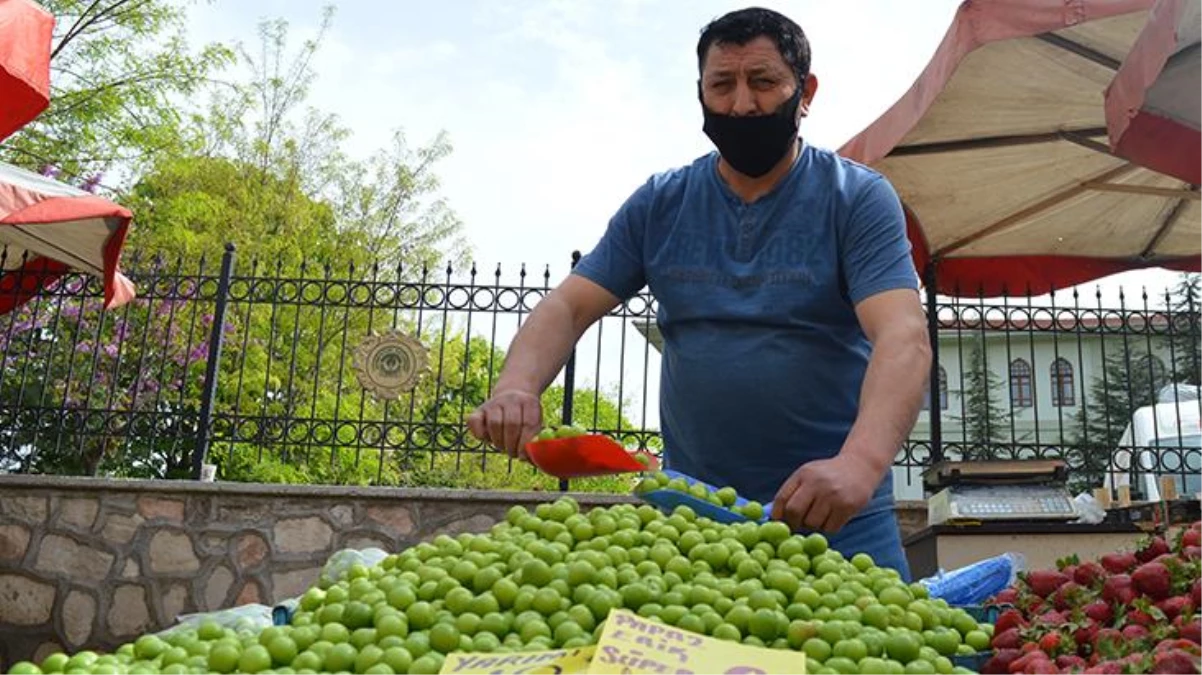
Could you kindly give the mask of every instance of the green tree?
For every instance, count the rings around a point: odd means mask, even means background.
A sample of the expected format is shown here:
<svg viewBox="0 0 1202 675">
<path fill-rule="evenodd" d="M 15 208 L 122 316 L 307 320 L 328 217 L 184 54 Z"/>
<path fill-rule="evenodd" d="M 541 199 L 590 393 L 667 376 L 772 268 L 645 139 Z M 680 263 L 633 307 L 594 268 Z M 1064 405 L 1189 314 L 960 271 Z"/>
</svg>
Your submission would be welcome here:
<svg viewBox="0 0 1202 675">
<path fill-rule="evenodd" d="M 216 43 L 193 50 L 186 39 L 187 15 L 184 5 L 166 0 L 41 0 L 41 4 L 56 17 L 51 63 L 51 104 L 37 119 L 0 145 L 0 159 L 35 170 L 51 164 L 69 180 L 82 180 L 116 168 L 136 175 L 139 167 L 176 148 L 181 117 L 179 105 L 207 88 L 212 74 L 232 61 L 232 51 Z"/>
<path fill-rule="evenodd" d="M 1108 343 L 1103 360 L 1103 372 L 1092 379 L 1086 404 L 1078 408 L 1071 440 L 1073 465 L 1083 467 L 1074 473 L 1074 479 L 1079 487 L 1095 487 L 1099 485 L 1115 451 L 1136 410 L 1155 403 L 1158 390 L 1169 382 L 1169 376 L 1160 359 L 1147 351 L 1143 344 L 1136 345 L 1126 341 L 1112 348 Z"/>
<path fill-rule="evenodd" d="M 1202 385 L 1202 274 L 1183 274 L 1170 292 L 1168 306 L 1171 319 L 1171 338 L 1170 343 L 1174 378 L 1175 382 Z"/>
<path fill-rule="evenodd" d="M 1005 411 L 999 397 L 1002 381 L 989 367 L 983 336 L 973 336 L 968 357 L 964 365 L 964 406 L 962 415 L 954 417 L 962 424 L 965 439 L 964 460 L 987 459 L 993 456 L 993 446 L 1004 441 L 1006 437 Z"/>
</svg>

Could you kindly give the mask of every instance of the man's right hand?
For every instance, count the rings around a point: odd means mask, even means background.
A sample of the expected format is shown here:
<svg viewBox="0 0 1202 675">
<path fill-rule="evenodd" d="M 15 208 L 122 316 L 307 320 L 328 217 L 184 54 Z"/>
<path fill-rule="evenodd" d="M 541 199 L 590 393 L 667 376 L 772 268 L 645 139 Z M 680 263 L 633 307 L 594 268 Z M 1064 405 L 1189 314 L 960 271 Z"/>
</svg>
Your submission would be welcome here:
<svg viewBox="0 0 1202 675">
<path fill-rule="evenodd" d="M 480 440 L 491 444 L 498 449 L 506 452 L 512 457 L 526 459 L 525 445 L 541 431 L 542 425 L 541 403 L 539 397 L 526 391 L 515 389 L 494 392 L 493 396 L 467 417 L 467 425 L 472 434 Z"/>
</svg>

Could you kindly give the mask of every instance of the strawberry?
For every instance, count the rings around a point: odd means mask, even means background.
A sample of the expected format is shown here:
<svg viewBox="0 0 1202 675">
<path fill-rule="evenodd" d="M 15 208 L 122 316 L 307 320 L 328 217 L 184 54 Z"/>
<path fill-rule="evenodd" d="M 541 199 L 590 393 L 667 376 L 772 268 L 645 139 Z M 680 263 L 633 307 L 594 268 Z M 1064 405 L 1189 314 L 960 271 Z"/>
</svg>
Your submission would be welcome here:
<svg viewBox="0 0 1202 675">
<path fill-rule="evenodd" d="M 1034 648 L 1028 651 L 1024 649 L 1025 653 L 1009 665 L 1009 672 L 1014 673 L 1025 672 L 1029 665 L 1042 661 L 1046 661 L 1050 662 L 1048 655 L 1036 648 Z"/>
<path fill-rule="evenodd" d="M 1164 538 L 1159 536 L 1154 536 L 1149 539 L 1144 541 L 1135 553 L 1136 560 L 1142 563 L 1149 562 L 1162 555 L 1171 552 Z"/>
<path fill-rule="evenodd" d="M 1161 610 L 1165 614 L 1167 618 L 1172 619 L 1180 615 L 1188 615 L 1192 613 L 1192 604 L 1189 598 L 1182 596 L 1174 596 L 1156 603 L 1156 607 Z"/>
<path fill-rule="evenodd" d="M 1129 572 L 1138 562 L 1134 555 L 1128 552 L 1118 552 L 1104 555 L 1100 559 L 1100 563 L 1105 570 L 1112 574 L 1124 574 Z"/>
<path fill-rule="evenodd" d="M 1066 620 L 1065 613 L 1055 610 L 1051 610 L 1039 615 L 1035 619 L 1035 623 L 1053 626 L 1057 626 L 1064 623 Z"/>
<path fill-rule="evenodd" d="M 1066 654 L 1057 657 L 1055 662 L 1058 667 L 1065 671 L 1072 669 L 1084 669 L 1086 666 L 1086 661 L 1081 657 L 1074 654 Z"/>
<path fill-rule="evenodd" d="M 1063 649 L 1065 645 L 1064 637 L 1059 632 L 1051 632 L 1042 636 L 1038 641 L 1039 649 L 1050 655 L 1060 653 Z"/>
<path fill-rule="evenodd" d="M 996 631 L 991 642 L 991 646 L 996 650 L 1013 649 L 1019 649 L 1022 645 L 1022 639 L 1018 627 L 1012 627 L 997 633 Z"/>
<path fill-rule="evenodd" d="M 1202 618 L 1195 616 L 1192 620 L 1186 623 L 1179 628 L 1178 633 L 1182 639 L 1188 640 L 1197 645 L 1202 645 Z"/>
<path fill-rule="evenodd" d="M 1083 608 L 1083 613 L 1088 617 L 1101 624 L 1107 625 L 1110 624 L 1114 617 L 1114 613 L 1112 607 L 1104 601 L 1097 600 L 1090 603 Z"/>
<path fill-rule="evenodd" d="M 1137 568 L 1131 575 L 1131 581 L 1137 591 L 1155 600 L 1159 600 L 1168 597 L 1171 592 L 1172 578 L 1169 571 L 1165 565 L 1159 562 L 1148 562 Z"/>
<path fill-rule="evenodd" d="M 1105 580 L 1102 590 L 1102 599 L 1110 604 L 1126 605 L 1130 604 L 1138 595 L 1132 584 L 1132 579 L 1129 575 L 1120 573 L 1113 576 Z"/>
<path fill-rule="evenodd" d="M 1128 609 L 1125 615 L 1126 622 L 1130 625 L 1134 625 L 1147 628 L 1156 624 L 1156 618 L 1152 614 L 1137 607 L 1133 607 Z"/>
<path fill-rule="evenodd" d="M 1182 532 L 1180 544 L 1180 549 L 1184 550 L 1189 547 L 1202 547 L 1202 530 L 1195 527 L 1190 527 Z"/>
<path fill-rule="evenodd" d="M 1182 551 L 1182 558 L 1192 561 L 1202 559 L 1202 547 L 1196 546 L 1185 546 Z"/>
<path fill-rule="evenodd" d="M 1202 579 L 1195 579 L 1190 588 L 1190 597 L 1195 607 L 1202 607 Z"/>
<path fill-rule="evenodd" d="M 1200 646 L 1188 640 L 1167 638 L 1158 643 L 1153 651 L 1162 651 L 1174 649 L 1180 649 L 1190 653 L 1197 653 Z"/>
<path fill-rule="evenodd" d="M 1078 584 L 1087 588 L 1092 588 L 1097 584 L 1106 576 L 1106 570 L 1096 562 L 1088 561 L 1078 566 L 1073 575 L 1073 580 Z"/>
<path fill-rule="evenodd" d="M 1079 627 L 1073 632 L 1073 641 L 1078 647 L 1078 653 L 1082 655 L 1087 655 L 1091 651 L 1091 647 L 1099 630 L 1099 625 L 1089 620 L 1086 624 Z"/>
<path fill-rule="evenodd" d="M 1092 666 L 1084 671 L 1085 673 L 1105 675 L 1121 675 L 1123 672 L 1123 664 L 1116 661 L 1104 661 Z"/>
<path fill-rule="evenodd" d="M 1054 607 L 1059 611 L 1064 612 L 1079 605 L 1087 592 L 1087 589 L 1075 582 L 1070 580 L 1063 585 L 1053 594 L 1052 599 Z"/>
<path fill-rule="evenodd" d="M 997 593 L 993 600 L 993 604 L 999 605 L 1012 604 L 1010 605 L 1016 604 L 1019 594 L 1018 588 L 1010 587 Z"/>
<path fill-rule="evenodd" d="M 1022 614 L 1019 610 L 1011 608 L 1002 611 L 995 622 L 994 627 L 995 635 L 1006 631 L 1011 628 L 1022 628 L 1028 625 Z"/>
<path fill-rule="evenodd" d="M 1041 598 L 1047 598 L 1059 588 L 1069 581 L 1069 577 L 1063 573 L 1055 570 L 1036 570 L 1026 574 L 1026 583 L 1031 588 L 1032 592 Z"/>
<path fill-rule="evenodd" d="M 1060 673 L 1059 668 L 1052 661 L 1044 659 L 1031 662 L 1027 666 L 1022 672 L 1025 674 L 1037 675 L 1044 674 L 1056 674 Z"/>
<path fill-rule="evenodd" d="M 1198 657 L 1181 650 L 1176 649 L 1156 653 L 1153 658 L 1152 672 L 1160 674 L 1198 674 L 1200 666 Z"/>
<path fill-rule="evenodd" d="M 1017 649 L 1001 649 L 996 651 L 992 657 L 984 663 L 981 669 L 982 674 L 987 675 L 1003 675 L 1010 672 L 1009 667 L 1012 662 L 1022 656 L 1022 652 Z"/>
<path fill-rule="evenodd" d="M 1124 640 L 1140 640 L 1149 635 L 1149 631 L 1147 627 L 1137 624 L 1129 624 L 1122 629 L 1121 633 Z"/>
</svg>

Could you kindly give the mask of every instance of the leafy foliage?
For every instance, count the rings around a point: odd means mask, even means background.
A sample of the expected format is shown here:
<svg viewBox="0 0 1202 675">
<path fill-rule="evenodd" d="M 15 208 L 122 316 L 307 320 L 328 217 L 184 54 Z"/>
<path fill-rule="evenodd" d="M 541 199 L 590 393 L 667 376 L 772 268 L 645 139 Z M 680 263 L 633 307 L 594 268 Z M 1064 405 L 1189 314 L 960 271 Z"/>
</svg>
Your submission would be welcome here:
<svg viewBox="0 0 1202 675">
<path fill-rule="evenodd" d="M 963 415 L 956 417 L 961 421 L 964 431 L 965 449 L 964 454 L 967 461 L 976 457 L 984 458 L 992 456 L 991 445 L 1005 441 L 1006 435 L 1005 412 L 997 394 L 1002 387 L 1001 378 L 989 368 L 983 337 L 978 335 L 972 338 L 968 359 L 964 365 L 965 371 L 964 377 L 965 397 Z"/>
<path fill-rule="evenodd" d="M 179 103 L 207 88 L 212 74 L 233 61 L 233 51 L 216 43 L 193 50 L 186 38 L 186 8 L 168 0 L 41 0 L 40 4 L 56 17 L 51 63 L 51 104 L 43 114 L 0 146 L 0 159 L 35 170 L 52 164 L 67 178 L 82 181 L 119 166 L 132 171 L 178 145 Z"/>
</svg>

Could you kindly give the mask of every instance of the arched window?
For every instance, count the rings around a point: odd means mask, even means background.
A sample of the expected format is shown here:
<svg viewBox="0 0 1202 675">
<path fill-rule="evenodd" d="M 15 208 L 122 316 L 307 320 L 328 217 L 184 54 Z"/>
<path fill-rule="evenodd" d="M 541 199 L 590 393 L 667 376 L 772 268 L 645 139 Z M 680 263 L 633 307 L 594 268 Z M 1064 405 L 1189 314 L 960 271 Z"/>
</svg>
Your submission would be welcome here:
<svg viewBox="0 0 1202 675">
<path fill-rule="evenodd" d="M 1075 405 L 1074 379 L 1072 364 L 1063 358 L 1058 358 L 1052 364 L 1050 372 L 1052 391 L 1052 405 L 1058 407 L 1071 407 Z"/>
<path fill-rule="evenodd" d="M 1029 363 L 1021 358 L 1012 361 L 1009 368 L 1011 405 L 1013 408 L 1028 407 L 1033 405 L 1032 371 Z"/>
<path fill-rule="evenodd" d="M 938 373 L 939 403 L 941 410 L 947 410 L 949 406 L 947 376 L 946 372 L 943 366 L 938 366 Z M 923 410 L 930 410 L 930 388 L 928 387 L 923 399 Z"/>
</svg>

